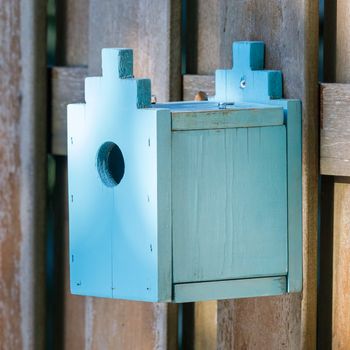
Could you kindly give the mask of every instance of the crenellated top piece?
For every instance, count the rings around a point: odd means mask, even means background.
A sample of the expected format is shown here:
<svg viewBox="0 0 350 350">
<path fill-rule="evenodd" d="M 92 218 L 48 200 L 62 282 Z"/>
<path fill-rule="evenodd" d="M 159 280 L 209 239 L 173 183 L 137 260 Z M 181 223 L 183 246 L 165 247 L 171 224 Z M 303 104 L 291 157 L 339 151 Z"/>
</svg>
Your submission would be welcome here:
<svg viewBox="0 0 350 350">
<path fill-rule="evenodd" d="M 211 100 L 223 102 L 266 102 L 271 99 L 278 99 L 282 98 L 282 75 L 281 71 L 273 70 L 263 70 L 264 66 L 264 57 L 265 43 L 258 41 L 254 42 L 237 42 L 233 43 L 233 68 L 225 70 L 221 69 L 216 71 L 216 95 Z"/>
<path fill-rule="evenodd" d="M 126 48 L 127 49 L 119 48 L 103 48 L 102 51 L 102 74 L 104 77 L 111 76 L 115 77 L 116 76 L 122 79 L 133 78 L 133 50 Z"/>
<path fill-rule="evenodd" d="M 112 97 L 130 105 L 136 105 L 137 108 L 142 108 L 149 107 L 151 103 L 151 83 L 150 79 L 135 79 L 133 75 L 133 50 L 126 48 L 106 48 L 102 50 L 102 77 L 90 77 L 85 79 L 85 99 L 87 103 L 95 101 L 98 96 L 104 97 Z"/>
</svg>

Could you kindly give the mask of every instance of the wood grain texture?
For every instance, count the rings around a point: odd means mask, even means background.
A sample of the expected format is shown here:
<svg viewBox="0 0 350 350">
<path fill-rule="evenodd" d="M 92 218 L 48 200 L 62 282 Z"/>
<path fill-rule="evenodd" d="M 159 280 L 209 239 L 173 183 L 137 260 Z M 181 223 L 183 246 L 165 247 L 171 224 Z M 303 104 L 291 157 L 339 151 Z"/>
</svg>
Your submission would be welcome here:
<svg viewBox="0 0 350 350">
<path fill-rule="evenodd" d="M 216 349 L 217 341 L 217 301 L 209 301 L 207 302 L 198 302 L 194 304 L 194 349 L 208 350 L 212 350 Z"/>
<path fill-rule="evenodd" d="M 38 1 L 0 0 L 0 35 L 1 39 L 0 52 L 1 61 L 0 70 L 0 158 L 1 162 L 0 183 L 0 349 L 44 349 L 45 343 L 45 290 L 44 272 L 46 173 L 46 42 L 45 34 L 46 12 L 46 1 Z"/>
<path fill-rule="evenodd" d="M 88 65 L 88 52 L 89 30 L 89 0 L 61 0 L 56 3 L 56 23 L 57 27 L 56 32 L 57 39 L 56 56 L 56 64 L 68 66 L 84 65 Z"/>
<path fill-rule="evenodd" d="M 184 74 L 183 77 L 183 101 L 189 101 L 194 100 L 196 95 L 199 91 L 203 91 L 209 96 L 213 96 L 215 93 L 215 75 L 198 75 Z"/>
<path fill-rule="evenodd" d="M 293 294 L 285 297 L 268 297 L 256 299 L 226 300 L 218 302 L 218 338 L 217 349 L 277 349 L 279 350 L 300 349 L 300 329 L 301 307 L 301 295 L 297 294 Z M 306 349 L 314 349 L 314 346 Z"/>
<path fill-rule="evenodd" d="M 332 29 L 336 31 L 336 41 L 335 39 L 336 47 L 335 59 L 336 67 L 336 83 L 350 83 L 350 67 L 349 62 L 350 54 L 349 31 L 350 28 L 348 19 L 350 15 L 350 3 L 346 0 L 337 0 L 333 6 L 336 10 L 336 28 Z"/>
<path fill-rule="evenodd" d="M 286 276 L 276 276 L 274 277 L 270 277 L 252 278 L 232 280 L 226 280 L 207 282 L 198 282 L 179 284 L 174 284 L 174 298 L 176 302 L 186 303 L 197 299 L 202 301 L 213 300 L 222 300 L 231 298 L 253 297 L 260 296 L 258 297 L 285 294 L 287 290 Z"/>
<path fill-rule="evenodd" d="M 58 286 L 55 297 L 62 314 L 56 314 L 55 323 L 61 322 L 61 328 L 55 327 L 54 343 L 55 349 L 79 349 L 84 347 L 85 311 L 85 299 L 74 296 L 70 293 L 69 282 L 69 257 L 68 250 L 64 249 L 68 242 L 68 219 L 67 170 L 67 161 L 66 157 L 55 156 L 55 163 L 56 172 L 55 177 L 55 184 L 53 196 L 54 201 L 53 204 L 54 236 L 57 237 L 55 241 L 57 254 L 56 259 L 63 261 L 61 269 L 56 266 L 55 283 L 61 283 L 61 286 Z"/>
<path fill-rule="evenodd" d="M 51 113 L 52 117 L 51 128 L 51 152 L 56 155 L 63 155 L 67 154 L 67 105 L 71 103 L 75 103 L 84 101 L 84 80 L 87 75 L 87 68 L 83 67 L 76 67 L 72 68 L 66 67 L 54 67 L 51 71 L 51 91 L 52 95 L 51 104 Z"/>
<path fill-rule="evenodd" d="M 100 52 L 103 47 L 129 47 L 134 49 L 134 73 L 136 77 L 149 77 L 152 82 L 152 94 L 156 95 L 158 101 L 181 100 L 181 79 L 180 64 L 181 60 L 180 51 L 180 27 L 181 1 L 160 0 L 154 1 L 149 0 L 140 2 L 135 0 L 126 2 L 122 0 L 90 0 L 90 13 L 89 38 L 89 75 L 100 75 L 101 59 Z"/>
<path fill-rule="evenodd" d="M 175 283 L 223 280 L 269 276 L 281 276 L 287 274 L 287 190 L 286 167 L 286 126 L 271 126 L 273 127 L 240 128 L 217 130 L 174 132 L 172 136 L 172 178 L 173 278 Z"/>
<path fill-rule="evenodd" d="M 284 96 L 288 98 L 300 98 L 303 103 L 303 181 L 304 277 L 303 296 L 293 295 L 268 299 L 227 302 L 219 302 L 218 310 L 218 345 L 220 349 L 229 349 L 231 344 L 238 349 L 244 347 L 249 338 L 250 349 L 273 348 L 280 340 L 284 339 L 285 348 L 313 349 L 316 345 L 317 246 L 318 138 L 318 102 L 317 69 L 318 45 L 318 0 L 299 0 L 291 2 L 287 0 L 275 0 L 267 2 L 262 0 L 236 1 L 208 1 L 199 2 L 190 6 L 189 22 L 191 37 L 187 45 L 188 59 L 187 65 L 189 74 L 213 74 L 218 67 L 229 68 L 232 62 L 231 43 L 236 40 L 263 40 L 266 44 L 266 68 L 281 69 L 283 73 Z M 233 320 L 231 307 L 239 311 Z M 225 339 L 234 339 L 234 343 L 226 342 Z M 264 322 L 260 319 L 265 311 Z M 241 328 L 245 323 L 248 328 Z"/>
<path fill-rule="evenodd" d="M 323 17 L 323 39 L 324 43 L 323 48 L 323 82 L 330 83 L 335 82 L 336 68 L 336 61 L 337 29 L 336 31 L 337 23 L 337 5 L 338 1 L 330 0 L 324 0 Z"/>
<path fill-rule="evenodd" d="M 350 176 L 350 89 L 350 84 L 322 84 L 321 87 L 321 138 L 320 140 L 321 146 L 320 172 L 324 175 Z"/>
<path fill-rule="evenodd" d="M 350 287 L 348 279 L 349 275 L 350 252 L 349 241 L 349 227 L 350 187 L 349 178 L 340 178 L 336 177 L 334 187 L 334 202 L 333 243 L 333 301 L 332 305 L 333 309 L 332 326 L 332 349 L 340 350 L 349 348 L 350 344 L 350 326 L 349 299 Z M 338 0 L 336 4 L 333 4 L 337 14 L 336 19 L 336 35 L 335 51 L 336 73 L 336 83 L 350 83 L 350 52 L 349 47 L 350 25 L 348 19 L 350 11 L 350 3 L 345 0 Z M 347 126 L 347 116 L 341 120 L 343 126 L 337 123 L 338 132 L 336 136 L 340 141 L 342 156 L 346 158 L 346 147 L 344 131 Z M 345 173 L 343 163 L 345 162 L 338 162 L 339 169 L 341 173 Z M 339 111 L 338 106 L 335 106 L 335 112 Z"/>
<path fill-rule="evenodd" d="M 350 258 L 350 183 L 348 178 L 344 181 L 337 177 L 334 187 L 334 226 L 333 249 L 333 311 L 332 324 L 333 328 L 332 349 L 339 350 L 348 349 L 350 345 L 350 334 L 349 330 L 350 320 L 350 278 L 349 274 Z"/>
<path fill-rule="evenodd" d="M 172 131 L 206 130 L 215 130 L 245 127 L 247 128 L 265 126 L 272 126 L 283 125 L 283 112 L 282 108 L 278 108 L 267 106 L 260 108 L 258 106 L 250 105 L 237 105 L 222 111 L 217 107 L 214 109 L 191 111 L 176 111 L 172 112 Z"/>
</svg>

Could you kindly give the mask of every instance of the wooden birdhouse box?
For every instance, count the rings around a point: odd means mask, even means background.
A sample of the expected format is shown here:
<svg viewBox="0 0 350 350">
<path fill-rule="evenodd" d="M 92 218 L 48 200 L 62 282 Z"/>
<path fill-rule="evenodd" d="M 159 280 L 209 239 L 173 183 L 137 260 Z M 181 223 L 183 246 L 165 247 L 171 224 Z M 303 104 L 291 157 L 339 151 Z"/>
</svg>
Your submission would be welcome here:
<svg viewBox="0 0 350 350">
<path fill-rule="evenodd" d="M 151 84 L 149 79 L 134 79 L 133 74 L 133 52 L 129 49 L 102 49 L 102 77 L 90 77 L 85 80 L 85 104 L 68 105 L 68 155 L 69 189 L 70 263 L 71 290 L 73 294 L 156 302 L 182 302 L 273 295 L 299 291 L 302 287 L 301 150 L 301 102 L 296 100 L 282 100 L 282 76 L 280 71 L 264 71 L 264 44 L 260 42 L 238 42 L 233 45 L 233 69 L 216 71 L 216 94 L 210 101 L 151 104 Z"/>
</svg>

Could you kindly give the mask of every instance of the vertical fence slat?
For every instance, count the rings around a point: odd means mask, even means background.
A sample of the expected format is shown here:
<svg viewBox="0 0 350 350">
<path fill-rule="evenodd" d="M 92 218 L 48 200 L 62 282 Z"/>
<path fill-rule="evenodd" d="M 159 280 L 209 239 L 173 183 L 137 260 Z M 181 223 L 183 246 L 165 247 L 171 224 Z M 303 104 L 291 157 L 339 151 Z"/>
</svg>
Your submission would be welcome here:
<svg viewBox="0 0 350 350">
<path fill-rule="evenodd" d="M 303 295 L 292 295 L 280 297 L 218 302 L 218 348 L 223 349 L 239 349 L 243 348 L 256 349 L 313 349 L 316 345 L 317 234 L 318 170 L 318 95 L 317 77 L 318 35 L 318 0 L 274 1 L 253 0 L 215 1 L 204 0 L 199 2 L 190 2 L 189 26 L 191 37 L 187 50 L 188 54 L 188 74 L 213 74 L 217 67 L 230 67 L 232 60 L 231 45 L 234 40 L 263 40 L 266 44 L 266 68 L 282 69 L 284 77 L 284 96 L 288 98 L 300 98 L 303 102 L 303 215 L 304 237 L 304 286 Z"/>
<path fill-rule="evenodd" d="M 1 162 L 0 183 L 0 343 L 2 349 L 43 349 L 45 340 L 45 292 L 44 272 L 46 173 L 46 1 L 38 1 L 0 0 L 0 35 L 1 39 L 0 52 L 1 61 L 0 68 L 0 155 Z"/>
<path fill-rule="evenodd" d="M 167 101 L 171 98 L 179 100 L 181 96 L 181 78 L 180 66 L 181 54 L 180 50 L 181 10 L 181 0 L 135 1 L 91 0 L 90 4 L 89 71 L 90 75 L 101 75 L 101 48 L 106 47 L 129 47 L 134 49 L 134 75 L 152 78 L 152 91 L 157 97 L 159 101 Z"/>
<path fill-rule="evenodd" d="M 332 349 L 337 350 L 341 350 L 349 348 L 350 344 L 350 291 L 349 276 L 350 254 L 350 178 L 336 178 L 334 186 L 334 211 L 333 264 L 334 268 L 333 273 L 333 314 L 332 321 L 333 333 L 332 342 Z"/>
<path fill-rule="evenodd" d="M 56 279 L 63 281 L 63 291 L 55 291 L 54 299 L 62 308 L 62 313 L 56 312 L 52 321 L 55 327 L 52 342 L 56 349 L 60 349 L 61 344 L 64 349 L 88 349 L 85 340 L 86 319 L 85 312 L 85 298 L 72 295 L 70 291 L 69 278 L 69 247 L 68 224 L 68 208 L 67 193 L 68 189 L 67 174 L 67 161 L 66 157 L 55 156 L 56 176 L 55 190 L 53 194 L 53 216 L 54 244 L 56 253 L 55 267 Z M 65 0 L 56 2 L 56 51 L 55 64 L 59 66 L 86 66 L 88 62 L 88 39 L 89 17 L 89 0 Z M 81 74 L 82 81 L 84 74 L 84 68 L 80 67 L 73 71 L 74 67 L 66 70 L 55 68 L 51 71 L 51 116 L 60 115 L 60 109 L 66 110 L 66 106 L 59 105 L 59 97 L 63 94 L 72 94 L 64 100 L 70 103 L 83 102 L 83 93 L 81 86 L 84 82 L 74 79 Z M 55 117 L 51 125 L 51 137 L 58 132 L 62 135 L 63 142 L 55 142 L 57 137 L 51 138 L 51 151 L 55 154 L 66 154 L 66 121 L 61 119 L 59 123 Z M 72 83 L 78 91 L 71 93 L 70 87 Z M 61 70 L 66 74 L 60 75 L 58 80 L 58 74 Z M 66 112 L 62 114 L 66 119 Z M 62 250 L 61 255 L 58 250 Z"/>
<path fill-rule="evenodd" d="M 60 310 L 56 310 L 54 324 L 53 346 L 57 349 L 84 349 L 85 319 L 85 302 L 83 298 L 70 294 L 69 275 L 69 259 L 68 244 L 69 240 L 68 233 L 68 199 L 67 190 L 68 186 L 67 175 L 67 161 L 66 157 L 56 155 L 55 160 L 56 167 L 55 184 L 55 189 L 53 195 L 53 213 L 56 253 L 56 264 L 55 268 L 56 278 L 63 286 L 57 286 L 58 290 L 55 291 L 56 304 L 58 302 L 58 308 L 62 308 L 62 314 L 59 314 Z"/>
<path fill-rule="evenodd" d="M 195 303 L 194 308 L 194 349 L 207 350 L 212 350 L 216 349 L 217 343 L 217 301 L 209 301 L 207 302 L 203 302 Z"/>
<path fill-rule="evenodd" d="M 340 350 L 349 348 L 350 344 L 350 291 L 349 276 L 350 254 L 350 223 L 349 219 L 350 211 L 350 189 L 349 178 L 343 178 L 335 177 L 334 188 L 334 209 L 333 232 L 333 279 L 332 328 L 332 349 Z M 350 3 L 346 0 L 338 0 L 332 7 L 336 9 L 336 27 L 326 28 L 327 30 L 336 32 L 336 36 L 335 45 L 328 48 L 330 51 L 335 49 L 335 55 L 333 51 L 326 54 L 335 57 L 335 78 L 337 83 L 350 83 L 350 47 L 349 43 L 350 31 L 349 17 L 350 13 Z M 327 45 L 324 49 L 327 50 Z"/>
<path fill-rule="evenodd" d="M 350 52 L 350 44 L 349 40 L 350 28 L 349 21 L 348 21 L 350 14 L 350 6 L 349 1 L 345 0 L 337 0 L 336 3 L 336 20 L 336 28 L 332 29 L 336 31 L 336 43 L 335 47 L 336 51 L 336 83 L 350 83 L 350 66 L 349 62 Z"/>
<path fill-rule="evenodd" d="M 87 65 L 88 63 L 89 12 L 89 0 L 61 0 L 56 2 L 57 44 L 56 50 L 57 54 L 57 60 L 59 65 L 73 66 L 80 65 Z"/>
</svg>

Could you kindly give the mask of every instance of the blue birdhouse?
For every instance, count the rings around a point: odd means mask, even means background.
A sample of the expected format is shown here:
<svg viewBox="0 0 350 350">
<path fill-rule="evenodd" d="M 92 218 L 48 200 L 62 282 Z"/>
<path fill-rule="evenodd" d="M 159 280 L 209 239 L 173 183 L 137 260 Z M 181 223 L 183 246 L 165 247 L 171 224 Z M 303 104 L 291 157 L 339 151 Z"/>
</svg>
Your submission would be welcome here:
<svg viewBox="0 0 350 350">
<path fill-rule="evenodd" d="M 216 94 L 208 101 L 182 102 L 151 104 L 151 84 L 149 79 L 135 79 L 133 75 L 133 52 L 129 49 L 102 49 L 102 77 L 88 77 L 85 82 L 85 103 L 68 105 L 68 152 L 70 259 L 70 281 L 72 294 L 156 302 L 182 302 L 275 295 L 302 290 L 301 104 L 299 100 L 282 100 L 282 72 L 264 70 L 264 44 L 260 42 L 238 42 L 233 44 L 233 69 L 216 71 Z"/>
</svg>

